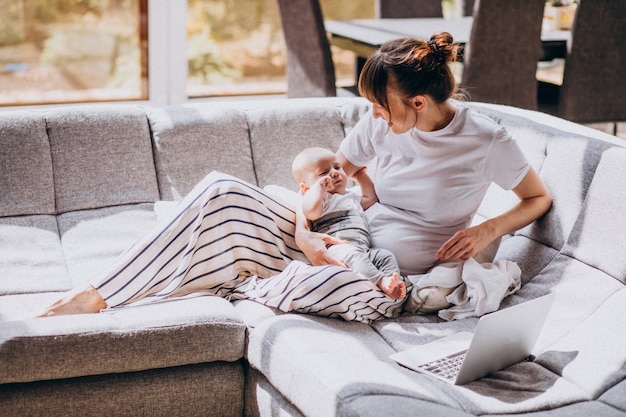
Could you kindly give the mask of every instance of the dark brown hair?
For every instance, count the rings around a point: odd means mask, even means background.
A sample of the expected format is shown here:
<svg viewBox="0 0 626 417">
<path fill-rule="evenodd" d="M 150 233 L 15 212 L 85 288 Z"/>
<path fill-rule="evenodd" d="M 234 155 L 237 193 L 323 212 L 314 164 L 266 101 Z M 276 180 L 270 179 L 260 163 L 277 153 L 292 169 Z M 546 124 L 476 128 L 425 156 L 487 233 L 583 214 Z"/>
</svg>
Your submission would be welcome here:
<svg viewBox="0 0 626 417">
<path fill-rule="evenodd" d="M 411 38 L 404 38 L 388 41 L 366 61 L 360 76 L 358 85 L 360 94 L 372 102 L 376 103 L 389 110 L 387 94 L 387 86 L 391 85 L 405 101 L 421 94 L 426 94 L 432 97 L 436 102 L 441 103 L 453 96 L 456 92 L 456 83 L 452 72 L 448 64 L 456 60 L 457 48 L 450 33 L 443 32 L 433 35 L 428 42 Z"/>
</svg>

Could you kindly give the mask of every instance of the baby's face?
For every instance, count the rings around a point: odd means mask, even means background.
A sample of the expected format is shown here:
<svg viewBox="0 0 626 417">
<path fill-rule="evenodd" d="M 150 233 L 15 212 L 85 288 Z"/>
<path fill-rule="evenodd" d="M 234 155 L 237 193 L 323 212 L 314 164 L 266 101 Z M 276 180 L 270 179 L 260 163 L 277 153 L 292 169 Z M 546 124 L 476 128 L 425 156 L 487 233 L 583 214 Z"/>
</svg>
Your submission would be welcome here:
<svg viewBox="0 0 626 417">
<path fill-rule="evenodd" d="M 344 194 L 347 186 L 347 176 L 335 154 L 334 153 L 319 158 L 316 163 L 312 164 L 307 177 L 307 182 L 310 186 L 325 177 L 329 177 L 332 183 L 332 190 L 328 191 L 332 193 Z"/>
</svg>

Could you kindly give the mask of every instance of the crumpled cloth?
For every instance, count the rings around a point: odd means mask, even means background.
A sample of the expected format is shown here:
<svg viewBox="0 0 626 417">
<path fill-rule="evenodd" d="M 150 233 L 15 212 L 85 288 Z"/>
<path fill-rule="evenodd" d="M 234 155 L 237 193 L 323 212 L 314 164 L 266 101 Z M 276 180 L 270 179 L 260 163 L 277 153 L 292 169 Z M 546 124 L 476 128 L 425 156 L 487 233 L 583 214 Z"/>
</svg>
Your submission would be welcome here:
<svg viewBox="0 0 626 417">
<path fill-rule="evenodd" d="M 499 260 L 494 263 L 480 263 L 472 257 L 466 261 L 457 261 L 437 265 L 425 274 L 407 276 L 412 286 L 410 293 L 404 307 L 404 311 L 413 313 L 426 314 L 437 312 L 439 317 L 448 321 L 474 316 L 478 317 L 497 310 L 503 299 L 519 290 L 521 286 L 521 270 L 515 262 L 504 260 Z"/>
</svg>

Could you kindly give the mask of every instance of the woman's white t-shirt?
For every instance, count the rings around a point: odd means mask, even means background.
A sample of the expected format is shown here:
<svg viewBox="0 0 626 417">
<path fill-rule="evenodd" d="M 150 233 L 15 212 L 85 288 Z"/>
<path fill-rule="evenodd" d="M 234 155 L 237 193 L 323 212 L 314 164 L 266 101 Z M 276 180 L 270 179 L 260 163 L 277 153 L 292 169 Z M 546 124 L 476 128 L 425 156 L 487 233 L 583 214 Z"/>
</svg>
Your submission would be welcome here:
<svg viewBox="0 0 626 417">
<path fill-rule="evenodd" d="M 452 101 L 457 113 L 446 128 L 426 133 L 415 128 L 403 134 L 394 134 L 382 118 L 374 118 L 371 112 L 362 118 L 341 143 L 340 150 L 349 162 L 357 166 L 365 166 L 374 160 L 373 179 L 380 204 L 375 204 L 366 211 L 372 236 L 372 246 L 390 249 L 397 257 L 403 275 L 424 274 L 435 262 L 434 255 L 441 245 L 457 231 L 468 227 L 492 181 L 507 190 L 515 188 L 527 173 L 530 165 L 514 140 L 504 128 L 485 116 L 473 112 L 461 102 Z"/>
</svg>

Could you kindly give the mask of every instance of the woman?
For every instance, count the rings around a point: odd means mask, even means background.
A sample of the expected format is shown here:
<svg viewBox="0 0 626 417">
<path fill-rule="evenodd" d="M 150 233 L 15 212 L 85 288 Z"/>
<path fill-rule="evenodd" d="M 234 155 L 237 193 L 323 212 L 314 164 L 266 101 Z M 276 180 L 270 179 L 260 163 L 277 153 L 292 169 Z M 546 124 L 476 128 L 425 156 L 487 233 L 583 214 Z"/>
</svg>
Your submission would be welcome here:
<svg viewBox="0 0 626 417">
<path fill-rule="evenodd" d="M 373 103 L 372 112 L 363 118 L 341 144 L 338 157 L 349 177 L 375 158 L 374 181 L 380 202 L 367 210 L 373 246 L 391 250 L 396 255 L 403 275 L 422 274 L 439 262 L 469 259 L 497 238 L 527 225 L 545 213 L 551 205 L 551 197 L 537 174 L 528 163 L 517 146 L 504 129 L 452 99 L 457 89 L 448 65 L 457 56 L 451 35 L 444 33 L 433 36 L 429 42 L 412 39 L 389 41 L 367 61 L 359 81 L 360 93 Z M 301 211 L 284 205 L 259 189 L 234 178 L 212 172 L 180 203 L 178 212 L 158 225 L 132 247 L 109 269 L 91 281 L 89 286 L 71 292 L 46 310 L 41 316 L 97 312 L 105 308 L 199 294 L 209 294 L 236 299 L 248 298 L 285 311 L 297 311 L 366 322 L 399 314 L 403 300 L 391 300 L 373 284 L 348 270 L 328 253 L 325 245 L 339 243 L 330 236 L 309 231 Z M 468 226 L 491 181 L 514 192 L 520 199 L 520 203 L 508 212 L 474 227 Z"/>
<path fill-rule="evenodd" d="M 524 227 L 542 215 L 551 207 L 552 199 L 546 188 L 505 129 L 485 117 L 475 114 L 462 104 L 451 99 L 455 92 L 455 81 L 448 64 L 457 57 L 450 33 L 440 33 L 427 42 L 411 39 L 401 39 L 388 42 L 365 63 L 359 83 L 360 93 L 373 103 L 372 113 L 364 117 L 342 143 L 338 154 L 348 177 L 377 157 L 373 178 L 381 204 L 368 209 L 373 245 L 391 250 L 398 258 L 403 274 L 422 274 L 439 261 L 466 260 L 474 256 L 497 238 Z M 507 213 L 469 229 L 470 222 L 492 181 L 506 189 L 512 189 L 521 202 Z M 315 265 L 327 262 L 326 252 L 315 237 L 300 228 L 297 243 Z"/>
</svg>

